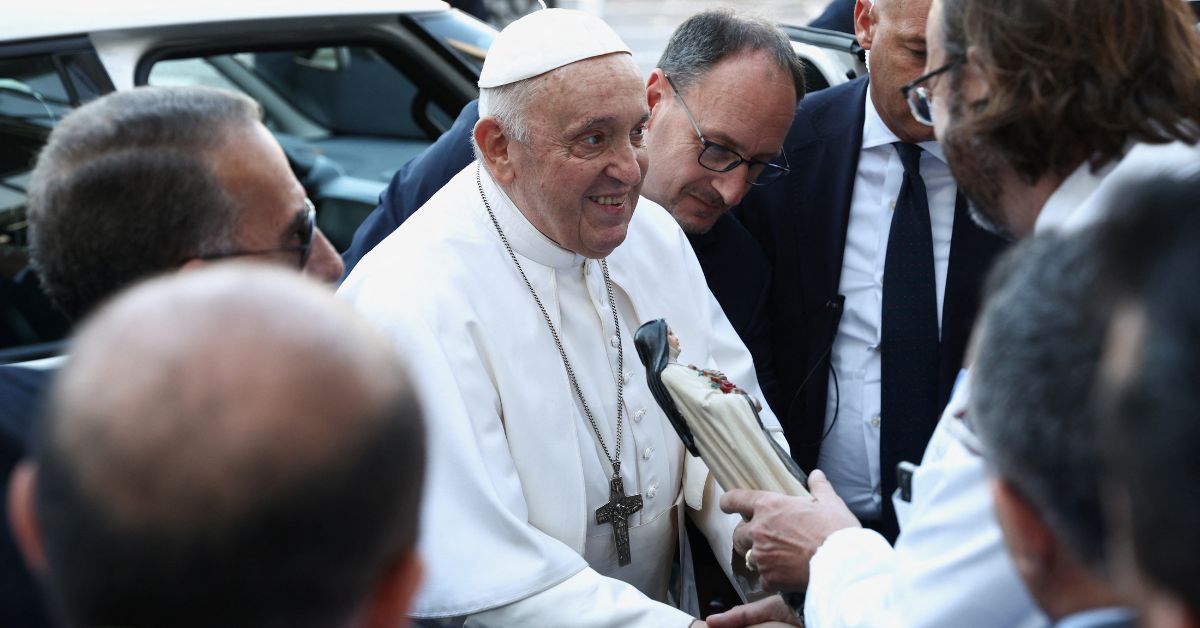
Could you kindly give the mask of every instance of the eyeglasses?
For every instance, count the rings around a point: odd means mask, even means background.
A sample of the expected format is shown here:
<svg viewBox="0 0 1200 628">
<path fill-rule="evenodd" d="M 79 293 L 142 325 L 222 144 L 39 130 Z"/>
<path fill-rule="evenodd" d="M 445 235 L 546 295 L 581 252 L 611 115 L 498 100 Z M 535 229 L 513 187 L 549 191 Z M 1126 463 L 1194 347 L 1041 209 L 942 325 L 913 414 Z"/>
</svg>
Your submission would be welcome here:
<svg viewBox="0 0 1200 628">
<path fill-rule="evenodd" d="M 243 251 L 233 251 L 207 254 L 198 256 L 199 259 L 210 260 L 233 257 L 263 255 L 275 253 L 299 252 L 299 268 L 303 270 L 309 258 L 315 230 L 315 217 L 316 211 L 313 202 L 305 197 L 302 213 L 302 220 L 297 227 L 296 234 L 299 239 L 299 244 L 268 249 Z"/>
<path fill-rule="evenodd" d="M 952 69 L 960 62 L 962 58 L 958 58 L 934 70 L 915 79 L 902 87 L 901 91 L 907 102 L 913 117 L 919 122 L 927 126 L 934 126 L 933 118 L 934 114 L 933 98 L 928 87 L 918 85 Z"/>
<path fill-rule="evenodd" d="M 791 171 L 785 154 L 781 152 L 779 157 L 784 162 L 780 164 L 745 158 L 735 151 L 729 148 L 705 138 L 680 93 L 669 76 L 664 76 L 674 93 L 696 133 L 702 147 L 697 159 L 699 164 L 709 170 L 720 173 L 728 172 L 745 163 L 748 168 L 747 183 L 756 186 L 764 186 L 774 182 Z"/>
</svg>

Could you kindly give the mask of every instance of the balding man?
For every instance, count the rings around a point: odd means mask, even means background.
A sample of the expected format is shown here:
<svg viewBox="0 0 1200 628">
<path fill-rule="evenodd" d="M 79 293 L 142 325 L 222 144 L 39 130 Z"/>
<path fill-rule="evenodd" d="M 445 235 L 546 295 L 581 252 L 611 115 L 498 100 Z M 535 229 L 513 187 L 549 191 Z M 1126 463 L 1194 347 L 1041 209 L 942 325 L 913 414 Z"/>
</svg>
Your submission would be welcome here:
<svg viewBox="0 0 1200 628">
<path fill-rule="evenodd" d="M 424 457 L 423 426 L 408 376 L 387 343 L 322 288 L 281 270 L 232 266 L 149 281 L 103 308 L 78 336 L 68 364 L 56 381 L 46 420 L 39 430 L 33 460 L 19 466 L 12 480 L 11 517 L 27 561 L 43 575 L 59 618 L 69 625 L 171 626 L 399 626 L 420 576 L 414 545 Z"/>
<path fill-rule="evenodd" d="M 602 20 L 578 12 L 553 9 L 533 13 L 507 27 L 493 44 L 481 76 L 480 118 L 472 133 L 479 157 L 357 265 L 338 292 L 389 333 L 420 368 L 418 380 L 431 401 L 431 491 L 424 513 L 434 532 L 421 541 L 430 558 L 430 578 L 415 607 L 418 617 L 452 618 L 483 626 L 688 626 L 694 616 L 665 604 L 684 511 L 693 515 L 727 569 L 735 520 L 716 509 L 716 489 L 699 460 L 684 457 L 682 444 L 649 392 L 645 371 L 634 357 L 633 332 L 643 321 L 665 317 L 684 344 L 680 361 L 718 368 L 760 397 L 750 356 L 711 295 L 688 240 L 671 213 L 639 195 L 646 172 L 647 123 L 671 130 L 660 148 L 678 151 L 687 176 L 676 181 L 680 207 L 699 223 L 721 216 L 711 189 L 741 189 L 766 170 L 777 147 L 756 136 L 745 144 L 711 133 L 709 113 L 733 108 L 735 95 L 690 101 L 684 77 L 652 79 L 657 95 L 650 100 L 627 47 Z M 753 70 L 787 89 L 781 133 L 794 98 L 790 75 L 765 63 Z M 766 409 L 763 422 L 778 435 L 775 417 Z M 730 61 L 772 57 L 758 50 Z"/>
<path fill-rule="evenodd" d="M 30 177 L 28 206 L 32 261 L 51 300 L 71 319 L 80 320 L 111 295 L 140 279 L 164 272 L 199 267 L 220 259 L 251 260 L 291 267 L 324 281 L 335 281 L 342 272 L 341 260 L 314 222 L 315 214 L 278 143 L 261 122 L 261 109 L 254 101 L 238 93 L 205 88 L 147 87 L 103 96 L 73 111 L 53 129 Z M 0 403 L 0 472 L 6 475 L 24 450 L 36 409 L 53 371 L 10 367 L 0 369 L 0 394 L 8 403 Z M 5 529 L 0 538 L 0 619 L 43 625 L 33 589 L 13 550 Z"/>
</svg>

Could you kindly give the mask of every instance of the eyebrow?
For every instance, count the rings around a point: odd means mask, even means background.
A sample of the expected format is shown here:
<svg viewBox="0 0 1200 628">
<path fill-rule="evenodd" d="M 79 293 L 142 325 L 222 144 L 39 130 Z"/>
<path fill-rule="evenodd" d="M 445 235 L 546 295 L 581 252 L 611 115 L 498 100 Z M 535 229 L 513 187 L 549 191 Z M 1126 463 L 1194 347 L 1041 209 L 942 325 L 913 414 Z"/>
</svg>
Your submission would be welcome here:
<svg viewBox="0 0 1200 628">
<path fill-rule="evenodd" d="M 566 134 L 572 137 L 588 129 L 599 127 L 610 127 L 616 125 L 618 120 L 616 116 L 609 116 L 591 117 L 579 125 L 571 127 Z M 645 124 L 649 118 L 649 111 L 644 112 L 639 120 L 638 124 Z"/>
<path fill-rule="evenodd" d="M 769 153 L 747 154 L 747 150 L 737 142 L 730 137 L 719 131 L 710 132 L 702 130 L 706 139 L 716 142 L 746 157 L 760 161 L 770 162 L 780 152 Z"/>
</svg>

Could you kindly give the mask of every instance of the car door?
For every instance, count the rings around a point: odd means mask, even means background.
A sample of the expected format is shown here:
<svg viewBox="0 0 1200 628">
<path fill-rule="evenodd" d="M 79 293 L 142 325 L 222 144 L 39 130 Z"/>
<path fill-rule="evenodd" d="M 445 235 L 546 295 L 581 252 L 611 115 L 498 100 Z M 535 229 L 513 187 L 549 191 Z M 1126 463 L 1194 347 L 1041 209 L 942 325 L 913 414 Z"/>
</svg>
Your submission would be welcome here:
<svg viewBox="0 0 1200 628">
<path fill-rule="evenodd" d="M 70 110 L 114 88 L 88 39 L 84 37 L 69 37 L 37 41 L 0 44 L 0 364 L 42 357 L 57 352 L 57 341 L 68 329 L 67 322 L 42 294 L 36 277 L 28 267 L 29 256 L 25 201 L 29 176 L 36 156 L 54 125 Z"/>
</svg>

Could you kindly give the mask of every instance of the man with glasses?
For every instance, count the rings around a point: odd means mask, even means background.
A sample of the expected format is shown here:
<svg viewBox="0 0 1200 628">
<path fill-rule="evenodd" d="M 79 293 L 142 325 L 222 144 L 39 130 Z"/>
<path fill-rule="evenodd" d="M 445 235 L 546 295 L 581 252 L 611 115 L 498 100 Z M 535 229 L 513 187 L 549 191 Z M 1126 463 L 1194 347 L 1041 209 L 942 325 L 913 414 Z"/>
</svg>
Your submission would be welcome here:
<svg viewBox="0 0 1200 628">
<path fill-rule="evenodd" d="M 107 95 L 77 109 L 61 121 L 51 133 L 31 176 L 28 209 L 33 261 L 47 294 L 71 319 L 80 320 L 102 302 L 136 281 L 161 273 L 196 268 L 222 258 L 250 259 L 292 268 L 329 283 L 339 279 L 343 263 L 314 223 L 314 210 L 277 142 L 262 123 L 259 105 L 241 94 L 210 89 L 146 87 Z M 51 371 L 15 367 L 0 368 L 0 394 L 23 402 L 0 405 L 4 456 L 0 466 L 5 476 L 22 452 Z M 20 617 L 37 626 L 42 614 L 27 574 L 15 556 L 5 530 L 0 536 L 0 575 L 6 583 L 0 605 L 0 618 Z"/>
<path fill-rule="evenodd" d="M 785 145 L 785 156 L 795 166 L 780 185 L 752 191 L 734 212 L 762 245 L 772 265 L 773 277 L 767 315 L 774 355 L 777 384 L 782 402 L 775 407 L 796 459 L 806 471 L 819 467 L 859 520 L 893 540 L 899 532 L 892 502 L 898 462 L 919 460 L 959 370 L 975 312 L 981 276 L 1003 243 L 973 224 L 931 127 L 913 118 L 899 88 L 923 72 L 926 57 L 925 22 L 929 0 L 860 0 L 855 7 L 857 38 L 868 51 L 868 76 L 809 95 L 799 106 Z"/>
<path fill-rule="evenodd" d="M 143 277 L 229 257 L 250 257 L 295 268 L 324 281 L 335 281 L 344 267 L 327 239 L 313 226 L 314 210 L 273 136 L 260 121 L 260 109 L 253 100 L 228 92 L 197 88 L 141 88 L 105 96 L 76 110 L 54 129 L 31 176 L 29 210 L 33 262 L 51 299 L 71 318 L 79 320 L 101 300 Z"/>
<path fill-rule="evenodd" d="M 786 40 L 780 40 L 778 29 L 764 21 L 723 11 L 706 11 L 690 17 L 673 33 L 645 88 L 651 115 L 646 131 L 646 152 L 650 163 L 641 194 L 670 211 L 687 235 L 710 288 L 736 332 L 752 353 L 758 376 L 769 404 L 777 403 L 765 309 L 770 269 L 757 244 L 726 210 L 737 204 L 752 186 L 765 186 L 779 181 L 789 168 L 779 151 L 797 101 L 803 93 L 803 74 Z M 445 183 L 472 160 L 470 133 L 479 117 L 476 103 L 467 104 L 453 126 L 423 153 L 403 166 L 381 196 L 381 204 L 361 225 L 344 257 L 348 275 L 358 261 L 427 201 Z"/>
<path fill-rule="evenodd" d="M 1077 231 L 1104 219 L 1121 184 L 1162 174 L 1179 177 L 1200 171 L 1200 42 L 1193 16 L 1181 0 L 1107 0 L 1087 3 L 1044 0 L 933 0 L 927 26 L 929 79 L 917 81 L 908 91 L 920 115 L 931 118 L 959 186 L 971 200 L 975 217 L 1016 238 L 1048 231 Z M 735 536 L 735 545 L 755 547 L 764 570 L 786 563 L 795 566 L 775 584 L 782 589 L 806 589 L 804 615 L 807 626 L 1037 626 L 1046 624 L 1019 580 L 996 523 L 983 460 L 966 447 L 961 436 L 969 393 L 962 377 L 911 479 L 911 501 L 900 516 L 901 532 L 893 548 L 877 535 L 859 528 L 839 500 L 804 501 L 759 494 L 729 492 L 723 505 L 753 518 Z M 782 601 L 778 599 L 710 622 L 723 627 L 765 619 L 748 611 L 781 612 Z"/>
</svg>

